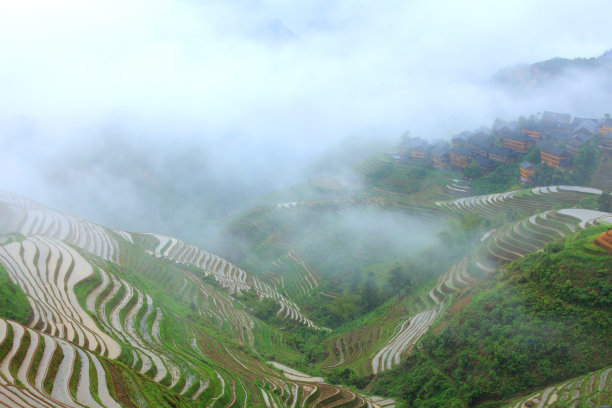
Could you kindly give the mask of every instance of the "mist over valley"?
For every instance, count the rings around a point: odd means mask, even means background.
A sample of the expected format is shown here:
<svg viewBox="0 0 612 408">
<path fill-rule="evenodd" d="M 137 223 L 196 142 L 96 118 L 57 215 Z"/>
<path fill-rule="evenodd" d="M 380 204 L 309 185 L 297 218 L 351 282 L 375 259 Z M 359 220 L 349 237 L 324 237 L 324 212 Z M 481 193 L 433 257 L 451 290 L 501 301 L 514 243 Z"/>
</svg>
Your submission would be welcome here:
<svg viewBox="0 0 612 408">
<path fill-rule="evenodd" d="M 612 76 L 610 6 L 606 1 L 567 2 L 403 1 L 314 1 L 292 4 L 271 0 L 47 2 L 27 1 L 0 4 L 0 276 L 0 407 L 513 407 L 604 407 L 612 404 Z"/>
</svg>

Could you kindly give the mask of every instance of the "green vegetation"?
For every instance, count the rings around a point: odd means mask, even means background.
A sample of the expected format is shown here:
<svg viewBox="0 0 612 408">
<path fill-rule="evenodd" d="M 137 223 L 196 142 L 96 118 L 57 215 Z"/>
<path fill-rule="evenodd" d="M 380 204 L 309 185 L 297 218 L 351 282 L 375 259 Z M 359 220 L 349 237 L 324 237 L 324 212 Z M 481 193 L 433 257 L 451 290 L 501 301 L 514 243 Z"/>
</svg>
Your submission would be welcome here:
<svg viewBox="0 0 612 408">
<path fill-rule="evenodd" d="M 398 399 L 398 406 L 491 407 L 528 395 L 545 386 L 612 365 L 612 285 L 610 257 L 592 244 L 593 237 L 606 229 L 601 226 L 556 242 L 494 274 L 496 267 L 542 247 L 547 241 L 572 232 L 579 222 L 554 211 L 529 219 L 544 210 L 577 206 L 609 210 L 610 198 L 575 191 L 521 190 L 509 194 L 450 201 L 464 191 L 447 189 L 449 174 L 417 165 L 393 162 L 387 154 L 377 154 L 357 168 L 366 181 L 354 189 L 307 183 L 259 199 L 258 206 L 231 218 L 221 244 L 233 246 L 227 255 L 248 273 L 244 274 L 222 260 L 172 239 L 161 245 L 170 252 L 161 257 L 155 248 L 166 239 L 152 235 L 110 233 L 118 242 L 116 263 L 76 248 L 93 267 L 94 273 L 75 287 L 76 297 L 84 310 L 87 295 L 94 293 L 92 318 L 121 345 L 122 354 L 113 362 L 101 357 L 110 394 L 124 406 L 230 406 L 237 402 L 261 407 L 267 397 L 284 407 L 297 397 L 296 407 L 344 402 L 341 406 L 365 406 L 349 392 L 328 384 L 337 384 Z M 486 178 L 473 165 L 473 191 L 504 191 L 518 179 L 518 163 L 501 166 Z M 274 298 L 261 297 L 250 273 L 299 307 L 301 313 L 324 330 L 317 330 L 276 313 L 285 311 Z M 272 359 L 312 375 L 323 376 L 327 384 L 293 389 L 280 374 L 264 363 Z M 43 389 L 49 393 L 64 354 L 58 346 L 53 356 Z M 596 159 L 586 149 L 578 158 L 580 177 L 587 177 Z M 14 375 L 31 341 L 26 335 L 10 368 Z M 68 389 L 74 397 L 82 364 L 78 355 Z M 97 372 L 89 363 L 92 396 L 97 402 Z M 13 333 L 10 327 L 6 342 L 0 345 L 0 362 L 11 346 Z M 31 314 L 25 295 L 17 289 L 9 302 L 21 296 L 28 313 L 22 312 L 22 322 Z M 44 349 L 42 338 L 32 364 L 37 367 Z M 0 278 L 10 283 L 6 271 L 0 268 Z M 537 163 L 535 150 L 524 157 Z M 25 263 L 39 261 L 39 251 Z M 34 369 L 26 375 L 32 383 Z"/>
<path fill-rule="evenodd" d="M 508 190 L 517 184 L 520 177 L 520 171 L 519 167 L 520 159 L 517 159 L 515 162 L 507 164 L 501 164 L 487 176 L 483 176 L 475 179 L 470 182 L 474 194 L 486 194 L 500 192 Z"/>
<path fill-rule="evenodd" d="M 263 321 L 268 322 L 275 317 L 279 307 L 274 300 L 275 299 L 270 298 L 258 299 L 255 290 L 251 289 L 243 294 L 236 296 L 238 300 L 248 305 L 252 313 Z"/>
<path fill-rule="evenodd" d="M 54 353 L 50 361 L 49 365 L 43 384 L 43 388 L 45 392 L 50 395 L 52 390 L 53 386 L 60 364 L 64 357 L 64 354 L 62 349 L 58 344 L 55 349 Z"/>
<path fill-rule="evenodd" d="M 17 372 L 20 366 L 24 359 L 31 341 L 31 337 L 29 331 L 26 330 L 24 334 L 21 339 L 20 349 L 18 349 L 11 362 L 11 374 L 15 377 L 17 376 Z"/>
<path fill-rule="evenodd" d="M 13 342 L 14 331 L 11 325 L 8 325 L 6 335 L 3 341 L 0 345 L 0 362 L 7 355 L 12 348 Z"/>
<path fill-rule="evenodd" d="M 609 228 L 604 226 L 589 229 L 547 246 L 544 252 L 532 254 L 513 263 L 502 273 L 474 290 L 470 302 L 437 334 L 430 333 L 423 341 L 421 353 L 412 356 L 396 369 L 383 373 L 373 390 L 377 393 L 397 396 L 410 406 L 486 406 L 489 402 L 503 400 L 539 387 L 612 364 L 612 276 L 612 258 L 592 246 L 593 238 Z"/>
<path fill-rule="evenodd" d="M 570 172 L 551 167 L 544 163 L 541 163 L 536 166 L 536 171 L 534 184 L 539 186 L 564 184 L 577 185 L 587 185 L 591 178 L 597 168 L 601 154 L 601 150 L 598 146 L 600 142 L 600 135 L 595 135 L 586 143 L 579 148 L 573 158 L 573 166 L 575 171 Z"/>
<path fill-rule="evenodd" d="M 25 294 L 18 285 L 14 284 L 10 279 L 6 270 L 2 264 L 0 264 L 0 316 L 7 319 L 11 319 L 21 323 L 26 324 L 32 314 L 32 310 Z"/>
<path fill-rule="evenodd" d="M 438 193 L 444 185 L 448 182 L 448 178 L 456 176 L 453 172 L 430 168 L 427 162 L 401 162 L 393 161 L 389 154 L 378 153 L 359 164 L 356 168 L 357 172 L 362 175 L 365 183 L 376 191 L 379 192 L 409 196 L 422 200 Z"/>
<path fill-rule="evenodd" d="M 612 211 L 612 193 L 609 191 L 604 191 L 603 194 L 598 197 L 597 202 L 597 208 L 599 211 L 610 212 Z"/>
<path fill-rule="evenodd" d="M 45 340 L 43 336 L 39 336 L 39 342 L 37 350 L 33 357 L 30 367 L 31 367 L 27 374 L 28 383 L 33 384 L 37 373 L 36 368 L 38 368 L 40 363 L 45 345 Z"/>
<path fill-rule="evenodd" d="M 82 364 L 80 356 L 79 356 L 77 352 L 77 357 L 75 360 L 73 367 L 72 375 L 70 379 L 69 385 L 69 389 L 71 394 L 73 398 L 77 395 L 76 394 L 78 383 L 80 376 L 80 372 L 82 368 Z"/>
</svg>

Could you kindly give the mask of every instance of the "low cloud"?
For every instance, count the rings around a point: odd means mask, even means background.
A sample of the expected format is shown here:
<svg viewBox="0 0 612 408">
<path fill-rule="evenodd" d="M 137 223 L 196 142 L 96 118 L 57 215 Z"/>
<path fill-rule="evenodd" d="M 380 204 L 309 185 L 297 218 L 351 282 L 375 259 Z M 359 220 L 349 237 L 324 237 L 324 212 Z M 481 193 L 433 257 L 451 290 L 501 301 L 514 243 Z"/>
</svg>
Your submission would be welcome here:
<svg viewBox="0 0 612 408">
<path fill-rule="evenodd" d="M 89 202 L 116 202 L 126 218 L 149 198 L 139 195 L 131 163 L 128 175 L 114 174 L 105 158 L 96 156 L 96 151 L 113 154 L 109 141 L 122 140 L 114 148 L 138 153 L 156 173 L 176 180 L 178 192 L 195 187 L 217 195 L 223 186 L 244 192 L 235 194 L 236 201 L 301 180 L 314 161 L 350 135 L 392 141 L 407 129 L 424 139 L 445 138 L 459 131 L 491 124 L 495 117 L 510 119 L 518 115 L 554 109 L 587 116 L 602 116 L 612 105 L 612 96 L 600 78 L 575 74 L 575 80 L 527 95 L 513 93 L 491 84 L 490 77 L 501 68 L 556 57 L 597 56 L 610 47 L 609 2 L 516 1 L 505 3 L 481 1 L 456 2 L 396 1 L 315 1 L 299 4 L 268 0 L 256 1 L 116 0 L 84 2 L 65 0 L 49 3 L 27 0 L 0 4 L 0 109 L 0 186 L 102 222 L 113 221 L 109 205 L 102 216 Z M 203 159 L 200 167 L 182 168 L 180 146 Z M 123 216 L 116 215 L 115 224 L 124 223 Z"/>
</svg>

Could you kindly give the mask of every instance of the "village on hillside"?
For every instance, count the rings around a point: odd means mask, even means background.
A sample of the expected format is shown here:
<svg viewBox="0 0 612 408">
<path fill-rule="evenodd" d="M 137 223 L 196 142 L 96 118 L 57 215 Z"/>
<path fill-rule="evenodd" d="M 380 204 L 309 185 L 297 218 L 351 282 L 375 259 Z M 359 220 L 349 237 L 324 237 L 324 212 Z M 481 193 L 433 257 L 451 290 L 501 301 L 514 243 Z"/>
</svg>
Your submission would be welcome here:
<svg viewBox="0 0 612 408">
<path fill-rule="evenodd" d="M 491 128 L 482 127 L 472 131 L 465 131 L 451 137 L 450 142 L 444 141 L 429 142 L 419 137 L 410 137 L 409 133 L 403 135 L 394 158 L 399 162 L 429 166 L 438 169 L 446 169 L 463 173 L 466 179 L 485 177 L 504 165 L 520 162 L 520 183 L 531 186 L 542 180 L 543 173 L 563 173 L 566 178 L 587 166 L 597 166 L 599 156 L 608 163 L 612 152 L 612 120 L 608 115 L 601 119 L 573 117 L 569 114 L 546 111 L 540 114 L 510 122 L 497 119 Z"/>
</svg>

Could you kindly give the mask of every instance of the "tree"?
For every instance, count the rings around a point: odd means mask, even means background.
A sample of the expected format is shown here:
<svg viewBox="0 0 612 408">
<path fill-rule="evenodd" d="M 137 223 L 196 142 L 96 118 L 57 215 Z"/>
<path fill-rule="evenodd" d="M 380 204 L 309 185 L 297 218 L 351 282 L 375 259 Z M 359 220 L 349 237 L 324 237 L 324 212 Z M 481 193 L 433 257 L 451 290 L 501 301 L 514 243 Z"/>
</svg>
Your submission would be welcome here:
<svg viewBox="0 0 612 408">
<path fill-rule="evenodd" d="M 554 168 L 545 163 L 541 163 L 537 168 L 534 179 L 536 185 L 548 185 L 552 184 L 552 177 Z"/>
<path fill-rule="evenodd" d="M 597 167 L 599 162 L 600 152 L 596 145 L 590 141 L 579 148 L 574 156 L 573 163 L 576 170 L 576 178 L 575 182 L 578 184 L 586 183 Z"/>
<path fill-rule="evenodd" d="M 529 151 L 525 157 L 525 160 L 530 162 L 535 165 L 541 163 L 541 156 L 540 149 L 539 147 L 535 147 Z"/>
<path fill-rule="evenodd" d="M 598 201 L 598 207 L 599 211 L 611 212 L 612 210 L 612 196 L 610 192 L 609 191 L 605 191 L 599 196 Z"/>
<path fill-rule="evenodd" d="M 373 273 L 369 271 L 367 278 L 362 287 L 361 293 L 362 307 L 364 313 L 371 311 L 379 305 L 381 301 L 380 293 Z"/>
<path fill-rule="evenodd" d="M 472 163 L 464 167 L 463 171 L 466 176 L 472 179 L 474 179 L 478 178 L 482 176 L 482 172 L 478 163 L 474 162 L 472 162 Z"/>
<path fill-rule="evenodd" d="M 259 317 L 262 321 L 267 321 L 274 317 L 278 307 L 275 302 L 273 298 L 266 298 L 255 304 L 254 311 L 255 316 Z"/>
<path fill-rule="evenodd" d="M 484 228 L 488 226 L 487 220 L 480 215 L 473 213 L 466 213 L 462 215 L 460 220 L 461 224 L 462 230 L 468 232 L 472 232 Z"/>
<path fill-rule="evenodd" d="M 406 269 L 398 265 L 397 265 L 389 271 L 389 275 L 387 283 L 387 290 L 390 294 L 394 295 L 408 288 L 410 288 L 411 284 L 411 280 Z"/>
</svg>

